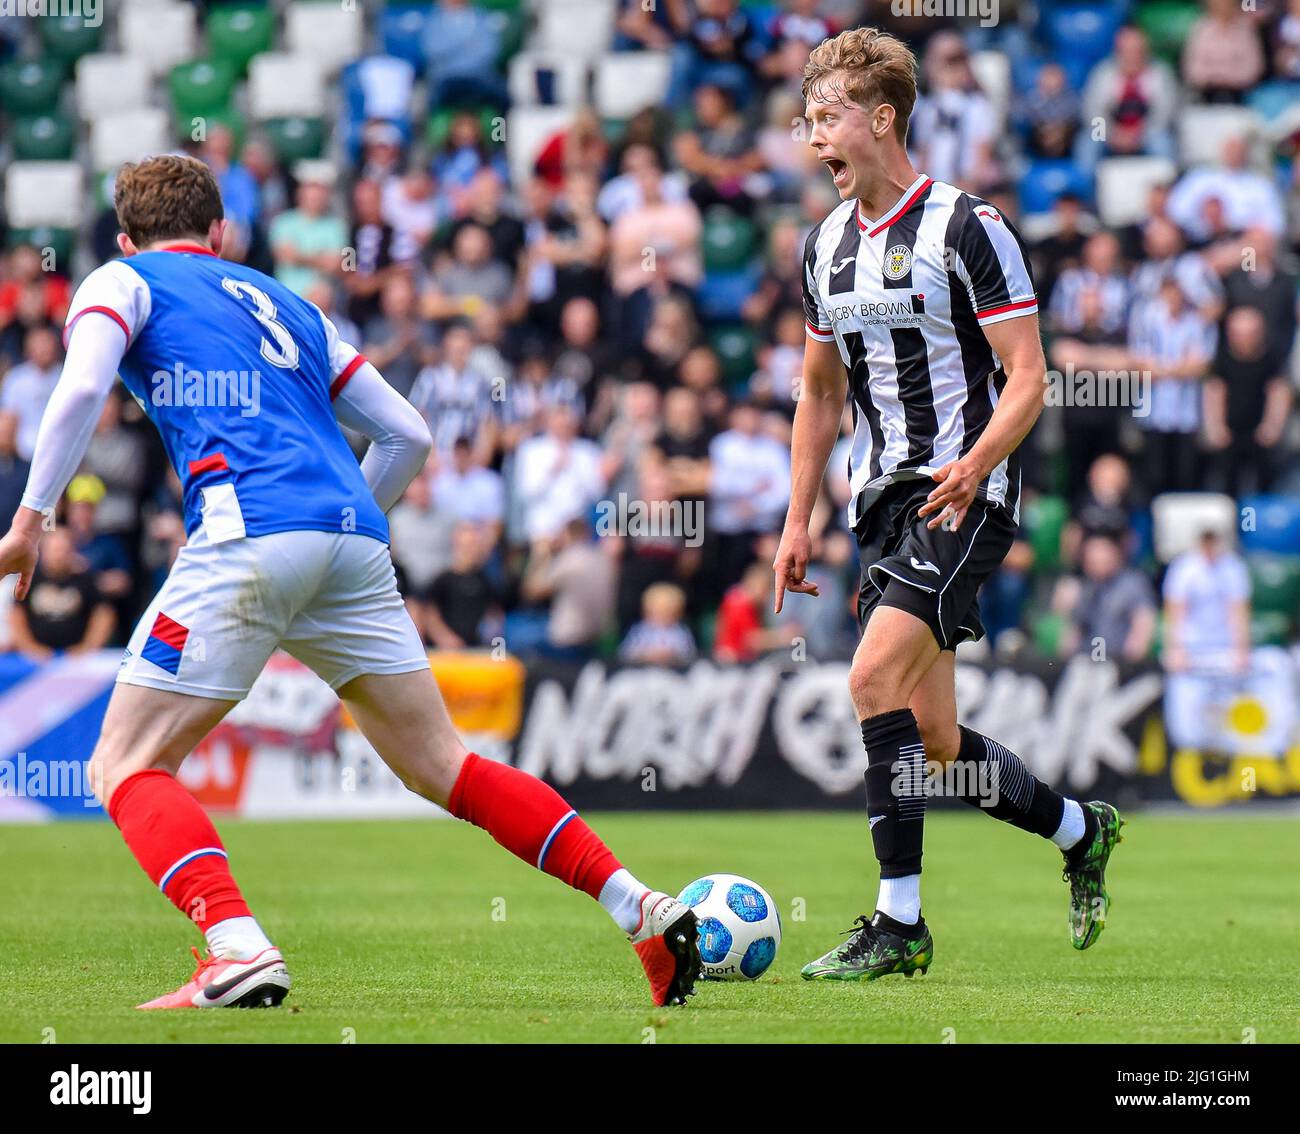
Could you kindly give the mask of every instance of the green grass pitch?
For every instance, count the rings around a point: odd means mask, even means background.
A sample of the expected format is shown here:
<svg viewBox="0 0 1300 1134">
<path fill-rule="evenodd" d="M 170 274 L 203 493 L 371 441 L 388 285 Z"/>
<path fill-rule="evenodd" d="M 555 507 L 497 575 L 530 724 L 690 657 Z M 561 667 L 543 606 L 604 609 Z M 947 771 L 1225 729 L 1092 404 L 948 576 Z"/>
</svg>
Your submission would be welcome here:
<svg viewBox="0 0 1300 1134">
<path fill-rule="evenodd" d="M 1067 942 L 1065 888 L 1053 848 L 982 816 L 933 812 L 926 823 L 925 911 L 936 938 L 936 960 L 928 975 L 866 984 L 804 983 L 799 967 L 826 949 L 875 896 L 868 834 L 857 814 L 697 814 L 587 816 L 629 867 L 650 884 L 677 889 L 700 874 L 724 870 L 753 877 L 771 891 L 782 911 L 785 936 L 774 967 L 756 984 L 706 984 L 686 1009 L 653 1009 L 632 951 L 595 903 L 514 860 L 481 833 L 451 821 L 220 823 L 244 893 L 289 962 L 295 988 L 280 1010 L 138 1013 L 131 1006 L 179 985 L 193 969 L 187 949 L 199 937 L 150 885 L 106 822 L 0 828 L 0 1042 L 319 1042 L 467 1041 L 686 1042 L 1151 1042 L 1300 1041 L 1300 823 L 1293 817 L 1132 815 L 1108 876 L 1113 902 L 1108 929 L 1094 949 L 1080 955 Z"/>
</svg>

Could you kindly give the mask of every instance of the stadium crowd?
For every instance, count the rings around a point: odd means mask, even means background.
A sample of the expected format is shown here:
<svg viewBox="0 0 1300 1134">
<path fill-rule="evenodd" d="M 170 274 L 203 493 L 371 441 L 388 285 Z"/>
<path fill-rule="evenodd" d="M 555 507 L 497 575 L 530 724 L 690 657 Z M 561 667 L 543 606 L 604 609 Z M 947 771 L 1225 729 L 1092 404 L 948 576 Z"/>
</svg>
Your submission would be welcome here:
<svg viewBox="0 0 1300 1134">
<path fill-rule="evenodd" d="M 909 139 L 917 169 L 985 197 L 1020 226 L 1032 253 L 1051 378 L 1111 371 L 1150 376 L 1139 402 L 1058 397 L 1026 444 L 1022 539 L 983 593 L 984 619 L 995 647 L 1027 640 L 1058 656 L 1108 643 L 1111 656 L 1142 660 L 1159 649 L 1162 596 L 1181 623 L 1167 652 L 1197 648 L 1196 632 L 1242 653 L 1250 639 L 1250 580 L 1231 525 L 1191 545 L 1174 571 L 1159 556 L 1152 502 L 1163 493 L 1220 492 L 1235 500 L 1300 497 L 1295 345 L 1300 214 L 1299 134 L 1228 133 L 1214 161 L 1185 161 L 1179 119 L 1190 107 L 1246 105 L 1259 89 L 1282 90 L 1300 104 L 1300 2 L 1213 0 L 1156 46 L 1141 4 L 1097 4 L 1120 15 L 1095 62 L 1054 42 L 1044 6 L 1003 1 L 1000 21 L 893 15 L 902 5 L 787 0 L 779 8 L 719 0 L 624 0 L 609 50 L 672 53 L 666 101 L 615 124 L 584 106 L 513 176 L 502 144 L 512 112 L 497 23 L 465 0 L 440 0 L 427 25 L 423 84 L 443 126 L 429 132 L 424 115 L 365 117 L 353 147 L 339 133 L 318 157 L 282 162 L 269 138 L 216 123 L 188 147 L 217 172 L 233 231 L 231 254 L 315 301 L 429 422 L 435 452 L 391 517 L 393 557 L 412 613 L 432 647 L 493 646 L 573 660 L 598 655 L 650 662 L 750 659 L 802 639 L 809 656 L 844 656 L 854 647 L 858 557 L 844 520 L 849 412 L 814 521 L 816 601 L 798 600 L 771 616 L 771 565 L 789 491 L 789 443 L 804 341 L 800 272 L 804 236 L 838 201 L 803 136 L 799 79 L 809 48 L 844 26 L 871 21 L 904 35 L 917 51 L 922 88 Z M 184 540 L 176 481 L 141 410 L 120 388 L 106 406 L 28 600 L 10 611 L 7 646 L 31 658 L 122 643 Z M 0 525 L 18 506 L 43 406 L 61 372 L 60 332 L 76 277 L 33 247 L 11 241 L 0 268 Z M 1132 224 L 1102 223 L 1101 174 L 1110 158 L 1164 158 L 1169 172 L 1129 190 L 1144 197 Z M 108 208 L 84 225 L 76 263 L 88 268 L 116 254 Z M 1003 107 L 977 62 L 993 52 L 1012 63 Z M 1255 626 L 1256 641 L 1295 641 L 1295 609 Z"/>
</svg>

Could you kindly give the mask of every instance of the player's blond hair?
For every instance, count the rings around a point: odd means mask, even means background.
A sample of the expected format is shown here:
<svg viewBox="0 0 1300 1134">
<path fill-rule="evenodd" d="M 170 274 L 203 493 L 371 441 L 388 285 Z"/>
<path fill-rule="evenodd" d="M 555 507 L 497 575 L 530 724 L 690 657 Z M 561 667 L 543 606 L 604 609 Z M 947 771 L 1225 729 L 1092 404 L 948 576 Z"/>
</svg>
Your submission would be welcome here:
<svg viewBox="0 0 1300 1134">
<path fill-rule="evenodd" d="M 148 158 L 138 163 L 125 163 L 117 173 L 114 186 L 114 203 L 119 223 L 138 250 L 159 241 L 187 238 L 206 238 L 213 221 L 223 219 L 224 212 L 218 183 L 210 168 L 198 159 L 185 155 L 167 154 Z"/>
<path fill-rule="evenodd" d="M 812 51 L 803 72 L 802 92 L 805 102 L 811 97 L 824 101 L 848 101 L 867 110 L 887 104 L 895 110 L 894 131 L 900 143 L 905 142 L 909 121 L 917 96 L 917 70 L 915 57 L 905 43 L 893 35 L 875 28 L 851 28 L 825 40 Z"/>
</svg>

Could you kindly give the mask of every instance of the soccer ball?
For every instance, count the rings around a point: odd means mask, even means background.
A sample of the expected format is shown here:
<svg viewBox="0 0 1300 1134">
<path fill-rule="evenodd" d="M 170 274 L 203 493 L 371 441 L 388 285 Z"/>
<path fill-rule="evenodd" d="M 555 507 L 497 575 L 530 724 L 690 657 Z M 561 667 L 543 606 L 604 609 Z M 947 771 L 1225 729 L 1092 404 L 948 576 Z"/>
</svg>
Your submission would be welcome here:
<svg viewBox="0 0 1300 1134">
<path fill-rule="evenodd" d="M 695 912 L 698 922 L 703 978 L 711 980 L 754 980 L 761 976 L 774 961 L 781 938 L 780 915 L 770 895 L 754 881 L 736 875 L 719 873 L 702 877 L 688 884 L 677 897 Z"/>
</svg>

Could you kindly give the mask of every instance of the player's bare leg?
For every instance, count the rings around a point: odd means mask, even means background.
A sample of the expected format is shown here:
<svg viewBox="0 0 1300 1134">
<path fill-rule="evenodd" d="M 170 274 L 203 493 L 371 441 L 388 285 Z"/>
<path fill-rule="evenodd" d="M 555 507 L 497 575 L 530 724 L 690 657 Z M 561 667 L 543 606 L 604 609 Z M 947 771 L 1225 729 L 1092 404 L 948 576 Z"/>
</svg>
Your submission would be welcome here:
<svg viewBox="0 0 1300 1134">
<path fill-rule="evenodd" d="M 280 1003 L 291 984 L 281 956 L 252 917 L 230 871 L 224 847 L 204 809 L 174 777 L 188 753 L 236 704 L 232 702 L 120 683 L 115 686 L 89 769 L 92 785 L 141 866 L 160 889 L 205 935 L 210 953 L 205 958 L 194 951 L 198 966 L 191 980 L 177 990 L 139 1007 L 143 1008 L 266 1006 Z"/>
<path fill-rule="evenodd" d="M 692 992 L 700 965 L 694 914 L 673 897 L 646 887 L 627 871 L 599 838 L 550 786 L 516 768 L 485 759 L 467 750 L 455 730 L 431 672 L 426 669 L 401 674 L 360 676 L 338 690 L 367 740 L 411 791 L 449 810 L 454 815 L 486 830 L 496 841 L 519 858 L 595 898 L 629 936 L 644 967 L 655 1004 L 680 1003 Z"/>
</svg>

